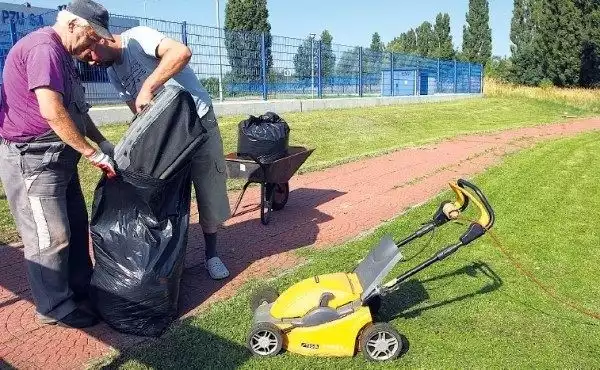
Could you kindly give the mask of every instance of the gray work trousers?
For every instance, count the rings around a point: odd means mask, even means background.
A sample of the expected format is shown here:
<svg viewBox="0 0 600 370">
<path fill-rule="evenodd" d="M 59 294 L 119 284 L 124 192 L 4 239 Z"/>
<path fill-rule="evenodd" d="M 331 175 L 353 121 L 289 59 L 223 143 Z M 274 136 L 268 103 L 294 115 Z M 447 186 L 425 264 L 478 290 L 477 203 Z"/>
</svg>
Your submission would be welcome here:
<svg viewBox="0 0 600 370">
<path fill-rule="evenodd" d="M 11 210 L 24 245 L 25 260 L 28 279 L 40 321 L 47 323 L 58 321 L 76 309 L 74 295 L 86 295 L 92 272 L 92 265 L 89 253 L 89 239 L 88 216 L 76 168 L 81 155 L 52 134 L 27 143 L 8 142 L 0 138 L 0 176 Z"/>
</svg>

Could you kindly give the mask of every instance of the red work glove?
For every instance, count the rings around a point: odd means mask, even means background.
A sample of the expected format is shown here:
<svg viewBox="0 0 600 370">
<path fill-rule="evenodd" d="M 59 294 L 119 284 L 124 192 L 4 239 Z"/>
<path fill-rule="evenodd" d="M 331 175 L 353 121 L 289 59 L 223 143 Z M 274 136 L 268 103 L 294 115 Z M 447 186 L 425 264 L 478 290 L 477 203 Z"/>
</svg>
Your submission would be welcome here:
<svg viewBox="0 0 600 370">
<path fill-rule="evenodd" d="M 95 153 L 87 158 L 94 166 L 101 169 L 106 175 L 109 179 L 116 178 L 115 165 L 112 159 L 106 154 L 100 151 L 96 151 Z"/>
</svg>

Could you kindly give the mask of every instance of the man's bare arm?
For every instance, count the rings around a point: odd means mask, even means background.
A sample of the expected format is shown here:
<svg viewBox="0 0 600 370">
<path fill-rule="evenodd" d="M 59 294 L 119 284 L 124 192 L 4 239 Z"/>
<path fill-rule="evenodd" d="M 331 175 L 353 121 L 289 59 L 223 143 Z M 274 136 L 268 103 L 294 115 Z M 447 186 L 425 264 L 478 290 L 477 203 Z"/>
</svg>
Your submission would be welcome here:
<svg viewBox="0 0 600 370">
<path fill-rule="evenodd" d="M 148 77 L 145 81 L 137 97 L 135 104 L 136 112 L 140 112 L 145 105 L 149 104 L 155 92 L 171 78 L 182 70 L 190 61 L 192 54 L 190 49 L 182 43 L 169 38 L 164 38 L 157 47 L 156 55 L 160 60 L 159 64 L 155 70 Z"/>
<path fill-rule="evenodd" d="M 62 95 L 57 92 L 47 88 L 36 88 L 35 93 L 39 104 L 41 116 L 47 120 L 52 130 L 68 145 L 86 157 L 92 156 L 96 151 L 87 141 L 80 132 L 63 105 Z"/>
<path fill-rule="evenodd" d="M 160 63 L 151 75 L 145 81 L 142 88 L 150 89 L 153 93 L 167 81 L 182 70 L 188 64 L 192 57 L 192 53 L 190 49 L 182 43 L 169 38 L 164 38 L 157 47 L 156 55 L 160 59 Z"/>
</svg>

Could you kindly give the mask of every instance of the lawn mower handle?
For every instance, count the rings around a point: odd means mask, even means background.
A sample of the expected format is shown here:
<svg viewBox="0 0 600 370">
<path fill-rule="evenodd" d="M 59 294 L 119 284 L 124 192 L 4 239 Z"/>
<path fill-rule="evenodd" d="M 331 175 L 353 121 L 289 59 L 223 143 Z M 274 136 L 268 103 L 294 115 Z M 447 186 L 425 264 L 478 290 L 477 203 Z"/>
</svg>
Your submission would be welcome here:
<svg viewBox="0 0 600 370">
<path fill-rule="evenodd" d="M 495 221 L 495 214 L 488 200 L 481 190 L 473 184 L 463 179 L 459 179 L 456 184 L 450 184 L 451 188 L 455 191 L 458 200 L 454 203 L 450 202 L 443 202 L 436 214 L 431 222 L 425 225 L 418 231 L 401 242 L 401 246 L 431 231 L 438 226 L 448 221 L 458 217 L 450 217 L 449 213 L 444 211 L 443 207 L 447 205 L 452 212 L 457 211 L 463 211 L 470 202 L 476 205 L 480 212 L 480 216 L 477 222 L 472 222 L 465 233 L 459 239 L 459 241 L 440 250 L 433 256 L 400 276 L 377 289 L 372 295 L 384 295 L 392 291 L 402 283 L 412 276 L 431 265 L 448 257 L 462 247 L 472 242 L 485 234 L 487 230 L 491 228 Z M 364 300 L 367 302 L 371 295 Z M 471 194 L 472 190 L 476 195 Z"/>
<path fill-rule="evenodd" d="M 495 221 L 495 214 L 487 198 L 481 190 L 475 185 L 464 179 L 458 179 L 457 184 L 460 188 L 464 190 L 464 195 L 474 203 L 479 209 L 481 214 L 479 220 L 480 225 L 487 230 L 491 228 Z M 472 190 L 476 194 L 479 199 L 476 199 L 470 192 L 465 190 L 465 188 Z"/>
</svg>

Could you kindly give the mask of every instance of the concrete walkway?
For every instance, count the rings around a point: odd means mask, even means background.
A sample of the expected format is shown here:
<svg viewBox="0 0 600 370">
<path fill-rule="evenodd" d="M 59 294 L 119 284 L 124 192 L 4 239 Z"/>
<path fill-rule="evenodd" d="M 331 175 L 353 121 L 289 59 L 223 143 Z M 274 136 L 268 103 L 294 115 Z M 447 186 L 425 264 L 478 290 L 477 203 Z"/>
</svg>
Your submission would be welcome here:
<svg viewBox="0 0 600 370">
<path fill-rule="evenodd" d="M 284 210 L 275 213 L 269 226 L 261 225 L 257 207 L 259 199 L 258 189 L 249 189 L 240 208 L 242 213 L 231 219 L 220 234 L 219 243 L 222 257 L 231 270 L 231 277 L 224 282 L 215 282 L 209 279 L 203 264 L 202 233 L 197 223 L 191 224 L 190 238 L 180 304 L 182 316 L 189 315 L 204 308 L 211 302 L 231 297 L 250 278 L 268 277 L 295 265 L 298 261 L 293 251 L 301 246 L 312 245 L 323 247 L 341 243 L 376 227 L 382 222 L 393 218 L 407 209 L 426 201 L 447 187 L 447 182 L 462 177 L 469 177 L 499 162 L 505 154 L 530 146 L 537 142 L 600 129 L 600 119 L 589 119 L 560 124 L 505 131 L 497 134 L 465 136 L 436 144 L 403 150 L 388 155 L 339 166 L 323 171 L 292 177 L 290 200 Z M 110 353 L 112 348 L 125 349 L 144 339 L 116 333 L 104 324 L 88 330 L 65 329 L 53 326 L 41 326 L 34 320 L 34 308 L 25 275 L 22 249 L 14 246 L 0 246 L 0 369 L 11 366 L 21 369 L 61 369 L 80 368 L 91 359 Z M 231 203 L 235 201 L 238 193 L 231 193 Z"/>
</svg>

